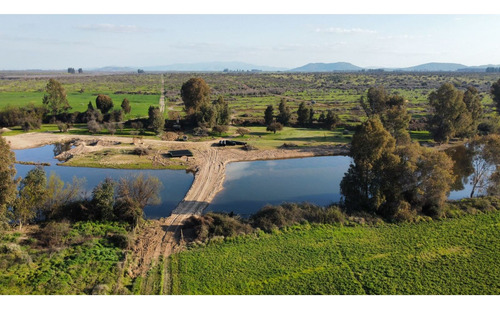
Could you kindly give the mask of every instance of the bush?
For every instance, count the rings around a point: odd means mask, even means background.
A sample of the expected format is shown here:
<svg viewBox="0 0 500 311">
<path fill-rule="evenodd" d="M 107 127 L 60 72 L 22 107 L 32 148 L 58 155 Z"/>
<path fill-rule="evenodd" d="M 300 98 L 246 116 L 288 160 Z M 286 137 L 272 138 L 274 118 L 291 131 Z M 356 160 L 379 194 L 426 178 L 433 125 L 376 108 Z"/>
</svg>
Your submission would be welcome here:
<svg viewBox="0 0 500 311">
<path fill-rule="evenodd" d="M 226 125 L 217 125 L 212 128 L 212 134 L 218 135 L 222 135 L 224 133 L 228 131 L 228 126 Z"/>
<path fill-rule="evenodd" d="M 301 223 L 305 221 L 313 223 L 343 223 L 345 219 L 344 215 L 340 209 L 336 206 L 331 206 L 326 208 L 309 203 L 284 203 L 277 206 L 266 206 L 260 210 L 255 214 L 251 216 L 250 221 L 253 227 L 262 229 L 267 232 L 270 232 L 274 229 Z"/>
<path fill-rule="evenodd" d="M 69 222 L 62 221 L 64 222 L 49 222 L 41 231 L 39 236 L 39 240 L 45 245 L 50 248 L 59 247 L 65 244 L 65 238 L 70 230 L 70 226 Z"/>
<path fill-rule="evenodd" d="M 56 122 L 58 128 L 60 132 L 68 132 L 68 125 L 64 123 L 57 121 L 59 122 Z"/>
<path fill-rule="evenodd" d="M 101 128 L 100 124 L 96 121 L 94 120 L 90 120 L 87 124 L 88 131 L 93 134 L 94 134 L 98 133 L 101 129 Z"/>
<path fill-rule="evenodd" d="M 193 129 L 193 136 L 204 137 L 208 136 L 208 130 L 204 127 L 197 127 Z"/>
<path fill-rule="evenodd" d="M 231 215 L 220 213 L 208 213 L 202 216 L 192 216 L 187 220 L 185 228 L 188 230 L 193 230 L 195 234 L 195 240 L 205 241 L 219 236 L 232 237 L 242 234 L 247 234 L 253 231 L 250 225 L 244 222 L 238 217 L 232 217 Z"/>
</svg>

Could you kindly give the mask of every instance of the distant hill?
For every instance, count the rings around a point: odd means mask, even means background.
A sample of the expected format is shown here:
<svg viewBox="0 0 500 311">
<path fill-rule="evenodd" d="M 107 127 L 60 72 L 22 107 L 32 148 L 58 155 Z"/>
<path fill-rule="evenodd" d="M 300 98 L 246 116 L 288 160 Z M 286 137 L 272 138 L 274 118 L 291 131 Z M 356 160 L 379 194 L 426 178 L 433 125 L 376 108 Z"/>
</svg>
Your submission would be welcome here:
<svg viewBox="0 0 500 311">
<path fill-rule="evenodd" d="M 337 62 L 335 63 L 310 63 L 301 67 L 295 68 L 288 71 L 295 72 L 322 72 L 343 71 L 359 71 L 364 68 L 359 67 L 347 62 Z"/>
<path fill-rule="evenodd" d="M 465 65 L 456 63 L 444 63 L 430 62 L 432 63 L 428 63 L 415 66 L 411 67 L 395 69 L 393 70 L 410 71 L 458 71 L 456 70 L 467 68 Z"/>
<path fill-rule="evenodd" d="M 235 71 L 239 70 L 248 71 L 254 70 L 265 71 L 282 71 L 287 70 L 287 68 L 266 66 L 262 66 L 258 65 L 241 62 L 206 62 L 202 63 L 183 63 L 167 65 L 157 66 L 149 66 L 141 68 L 147 71 L 222 71 L 226 69 L 230 71 Z"/>
</svg>

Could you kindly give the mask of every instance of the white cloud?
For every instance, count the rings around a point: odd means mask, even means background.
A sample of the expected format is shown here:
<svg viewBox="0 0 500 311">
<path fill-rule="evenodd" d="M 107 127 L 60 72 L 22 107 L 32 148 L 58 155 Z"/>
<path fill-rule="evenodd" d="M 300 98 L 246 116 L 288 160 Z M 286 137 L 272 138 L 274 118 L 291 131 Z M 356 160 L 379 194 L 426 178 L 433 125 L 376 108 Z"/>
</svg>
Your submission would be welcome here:
<svg viewBox="0 0 500 311">
<path fill-rule="evenodd" d="M 85 25 L 79 26 L 76 28 L 83 30 L 100 32 L 123 33 L 142 33 L 155 32 L 160 29 L 153 29 L 145 28 L 134 25 L 126 25 L 104 24 L 92 24 L 90 25 Z"/>
<path fill-rule="evenodd" d="M 316 27 L 315 32 L 322 33 L 326 33 L 345 34 L 373 34 L 377 33 L 377 31 L 369 29 L 355 28 L 346 28 L 330 27 L 328 28 L 317 28 Z"/>
</svg>

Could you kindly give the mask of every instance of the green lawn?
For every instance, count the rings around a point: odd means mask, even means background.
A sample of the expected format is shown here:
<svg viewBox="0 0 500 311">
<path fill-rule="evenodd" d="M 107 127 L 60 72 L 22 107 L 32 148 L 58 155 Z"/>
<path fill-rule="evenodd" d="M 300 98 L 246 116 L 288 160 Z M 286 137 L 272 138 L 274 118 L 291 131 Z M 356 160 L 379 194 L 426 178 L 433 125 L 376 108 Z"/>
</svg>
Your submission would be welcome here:
<svg viewBox="0 0 500 311">
<path fill-rule="evenodd" d="M 273 233 L 235 238 L 179 253 L 173 256 L 170 264 L 173 294 L 422 294 L 426 295 L 435 294 L 500 294 L 500 211 L 487 214 L 470 215 L 459 218 L 415 224 L 345 227 L 326 225 L 301 225 Z"/>
</svg>

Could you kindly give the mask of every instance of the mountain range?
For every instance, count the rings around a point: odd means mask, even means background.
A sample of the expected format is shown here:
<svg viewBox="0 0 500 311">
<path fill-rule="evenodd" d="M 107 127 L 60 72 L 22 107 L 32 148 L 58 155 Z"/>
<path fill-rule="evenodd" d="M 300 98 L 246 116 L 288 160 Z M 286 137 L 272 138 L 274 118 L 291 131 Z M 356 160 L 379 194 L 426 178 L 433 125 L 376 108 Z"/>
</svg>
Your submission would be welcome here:
<svg viewBox="0 0 500 311">
<path fill-rule="evenodd" d="M 260 71 L 275 72 L 279 71 L 288 72 L 350 72 L 378 70 L 391 71 L 420 72 L 454 72 L 459 71 L 480 72 L 484 72 L 487 67 L 500 67 L 500 65 L 494 65 L 468 66 L 456 63 L 446 63 L 432 62 L 410 67 L 398 68 L 370 67 L 360 67 L 347 62 L 323 63 L 310 63 L 300 67 L 290 69 L 288 68 L 256 65 L 242 62 L 206 62 L 202 63 L 183 63 L 157 66 L 135 67 L 127 67 L 109 66 L 105 67 L 88 69 L 89 71 L 112 72 L 137 72 L 138 68 L 147 71 L 168 71 L 191 72 L 209 72 L 232 71 Z"/>
</svg>

